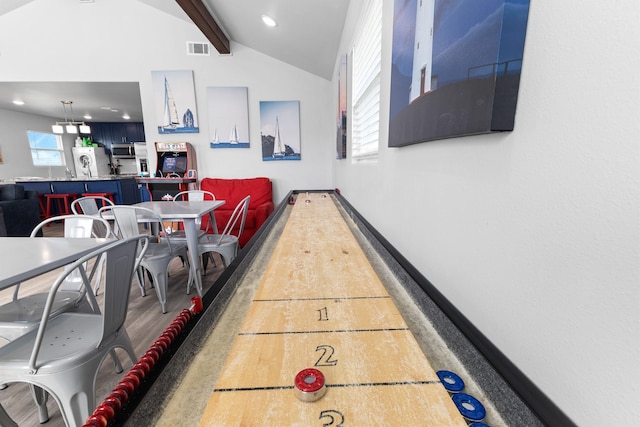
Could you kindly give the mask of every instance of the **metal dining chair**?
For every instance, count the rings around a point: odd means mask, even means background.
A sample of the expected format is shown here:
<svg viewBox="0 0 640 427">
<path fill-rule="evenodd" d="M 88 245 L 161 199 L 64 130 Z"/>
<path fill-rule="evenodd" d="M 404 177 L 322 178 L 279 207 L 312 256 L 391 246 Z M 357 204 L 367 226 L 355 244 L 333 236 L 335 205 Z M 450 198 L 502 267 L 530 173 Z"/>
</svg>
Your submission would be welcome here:
<svg viewBox="0 0 640 427">
<path fill-rule="evenodd" d="M 173 198 L 174 201 L 185 200 L 195 201 L 212 200 L 216 200 L 215 195 L 211 192 L 203 190 L 186 190 L 188 191 L 183 191 L 176 194 Z"/>
<path fill-rule="evenodd" d="M 72 213 L 77 215 L 80 214 L 95 216 L 99 216 L 99 208 L 106 206 L 113 206 L 115 203 L 110 198 L 94 195 L 96 196 L 86 196 L 75 199 L 71 204 L 71 209 Z M 117 232 L 117 227 L 113 227 L 114 236 Z M 99 286 L 94 290 L 97 294 Z"/>
<path fill-rule="evenodd" d="M 0 306 L 0 338 L 11 341 L 32 330 L 38 326 L 47 296 L 46 292 L 20 296 L 21 284 L 15 284 L 12 301 Z M 64 221 L 64 238 L 84 238 L 99 237 L 103 238 L 111 236 L 111 228 L 108 222 L 102 218 L 84 215 L 63 215 L 46 219 L 33 229 L 30 238 L 37 238 L 38 231 L 53 221 Z M 72 310 L 76 310 L 87 300 L 81 278 L 78 272 L 73 272 L 67 276 L 54 302 L 51 311 L 53 315 Z M 99 286 L 102 274 L 103 260 L 97 260 L 91 273 L 91 279 L 95 279 L 95 287 Z"/>
<path fill-rule="evenodd" d="M 173 201 L 193 201 L 216 200 L 215 196 L 212 192 L 203 190 L 188 190 L 177 193 L 173 198 Z M 208 220 L 205 228 L 199 230 L 198 238 L 205 234 L 210 230 L 214 233 L 218 232 L 215 221 L 214 214 L 215 213 L 211 212 L 208 215 Z M 185 231 L 176 226 L 172 226 L 173 230 L 172 237 L 177 240 L 186 242 L 186 235 Z M 190 279 L 187 284 L 187 293 L 189 293 L 192 282 Z M 215 267 L 216 266 L 214 258 L 208 254 L 207 255 Z M 201 224 L 203 217 L 196 223 L 199 225 Z"/>
<path fill-rule="evenodd" d="M 9 342 L 36 329 L 40 322 L 47 298 L 48 293 L 38 293 L 20 296 L 20 282 L 14 286 L 13 296 L 11 301 L 0 306 L 0 338 Z M 108 222 L 98 217 L 83 215 L 63 215 L 45 219 L 32 230 L 30 237 L 37 238 L 39 231 L 48 224 L 55 221 L 64 221 L 64 238 L 74 238 L 109 237 L 111 233 L 111 228 Z M 54 300 L 50 312 L 53 317 L 65 312 L 78 310 L 90 303 L 92 295 L 91 291 L 88 298 L 85 290 L 81 284 L 82 279 L 77 271 L 72 271 L 66 278 Z M 46 407 L 46 397 L 43 392 L 32 387 L 32 394 L 39 407 L 39 418 L 41 423 L 48 421 L 48 413 Z M 89 277 L 90 282 L 95 278 L 95 288 L 99 287 L 102 275 L 104 258 L 100 258 L 95 263 Z M 113 358 L 116 372 L 122 372 L 122 367 L 119 360 L 114 353 Z"/>
<path fill-rule="evenodd" d="M 115 241 L 77 260 L 57 278 L 47 296 L 45 305 L 37 328 L 0 347 L 0 383 L 25 382 L 37 390 L 44 390 L 54 398 L 60 408 L 66 426 L 81 426 L 95 406 L 95 389 L 97 374 L 105 358 L 117 348 L 124 348 L 132 364 L 136 362 L 132 344 L 124 326 L 128 307 L 132 274 L 148 246 L 146 237 L 137 236 L 131 239 Z M 54 303 L 58 294 L 69 277 L 77 272 L 81 275 L 85 294 L 91 295 L 90 275 L 85 268 L 104 256 L 106 257 L 104 298 L 101 306 L 90 312 L 65 312 L 53 317 Z M 44 398 L 38 405 L 47 405 Z"/>
<path fill-rule="evenodd" d="M 112 206 L 114 205 L 113 201 L 108 198 L 100 196 L 86 196 L 75 199 L 71 204 L 71 211 L 75 214 L 82 214 L 87 215 L 98 216 L 99 208 L 106 206 Z"/>
<path fill-rule="evenodd" d="M 136 273 L 142 295 L 146 296 L 145 279 L 142 269 L 146 269 L 151 275 L 153 284 L 163 312 L 167 312 L 168 267 L 170 262 L 176 257 L 180 257 L 185 265 L 189 268 L 186 242 L 174 241 L 170 227 L 164 228 L 162 219 L 159 214 L 150 209 L 142 207 L 119 205 L 102 207 L 99 212 L 102 218 L 114 218 L 118 227 L 120 238 L 130 238 L 135 236 L 146 235 L 150 238 L 149 248 L 140 263 L 140 267 Z M 188 281 L 191 282 L 191 273 Z M 139 226 L 144 223 L 146 227 Z"/>
<path fill-rule="evenodd" d="M 177 193 L 173 198 L 173 201 L 195 201 L 216 200 L 215 196 L 211 191 L 197 190 L 188 190 Z M 173 226 L 174 231 L 173 234 L 173 238 L 186 240 L 186 235 L 184 230 L 180 230 L 178 226 Z M 201 229 L 199 236 L 207 232 L 215 222 L 213 219 L 213 211 L 209 215 L 209 220 L 206 229 Z M 202 219 L 197 223 L 200 224 Z"/>
<path fill-rule="evenodd" d="M 222 233 L 218 234 L 205 234 L 199 237 L 198 242 L 199 257 L 205 254 L 215 252 L 220 254 L 225 268 L 231 263 L 236 256 L 239 248 L 239 237 L 243 231 L 251 196 L 247 196 L 237 204 Z M 207 257 L 203 257 L 203 269 L 206 273 L 207 261 Z M 231 234 L 236 228 L 239 220 L 240 222 L 237 235 Z"/>
</svg>

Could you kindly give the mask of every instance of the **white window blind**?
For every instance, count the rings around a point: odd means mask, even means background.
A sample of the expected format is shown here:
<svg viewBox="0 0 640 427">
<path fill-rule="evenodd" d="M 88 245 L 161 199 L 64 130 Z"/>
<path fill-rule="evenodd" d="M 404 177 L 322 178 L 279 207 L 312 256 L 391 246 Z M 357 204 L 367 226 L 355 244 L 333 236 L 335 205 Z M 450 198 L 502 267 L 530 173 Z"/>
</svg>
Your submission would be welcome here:
<svg viewBox="0 0 640 427">
<path fill-rule="evenodd" d="M 364 9 L 361 21 L 355 35 L 352 54 L 353 71 L 352 78 L 352 100 L 353 104 L 352 123 L 352 148 L 351 153 L 353 162 L 375 161 L 377 159 L 379 140 L 379 115 L 380 93 L 382 4 L 382 0 L 369 0 Z"/>
</svg>

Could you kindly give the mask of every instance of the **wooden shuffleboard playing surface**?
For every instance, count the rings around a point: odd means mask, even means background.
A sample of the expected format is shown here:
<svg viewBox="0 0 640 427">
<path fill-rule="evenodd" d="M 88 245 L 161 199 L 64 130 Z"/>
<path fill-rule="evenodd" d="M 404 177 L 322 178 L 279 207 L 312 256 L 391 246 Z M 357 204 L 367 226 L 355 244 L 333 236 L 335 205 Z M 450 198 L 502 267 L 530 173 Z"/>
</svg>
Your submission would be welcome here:
<svg viewBox="0 0 640 427">
<path fill-rule="evenodd" d="M 339 426 L 399 425 L 404 426 L 467 426 L 459 413 L 346 223 L 329 195 L 321 193 L 301 193 L 298 197 L 276 246 L 200 421 L 200 426 Z M 297 373 L 306 368 L 319 369 L 325 376 L 326 394 L 317 401 L 305 402 L 296 397 L 294 382 Z"/>
</svg>

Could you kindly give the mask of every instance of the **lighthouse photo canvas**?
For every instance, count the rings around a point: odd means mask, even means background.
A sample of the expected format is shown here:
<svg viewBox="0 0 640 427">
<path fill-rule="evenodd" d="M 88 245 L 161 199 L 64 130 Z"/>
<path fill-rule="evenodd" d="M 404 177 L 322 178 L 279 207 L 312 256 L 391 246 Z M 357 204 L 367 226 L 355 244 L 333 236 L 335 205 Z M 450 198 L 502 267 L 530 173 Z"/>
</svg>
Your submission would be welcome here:
<svg viewBox="0 0 640 427">
<path fill-rule="evenodd" d="M 394 0 L 394 14 L 389 128 L 389 147 L 398 147 L 433 140 L 478 134 L 513 130 L 529 9 L 529 0 Z"/>
<path fill-rule="evenodd" d="M 195 96 L 193 71 L 189 70 L 183 71 L 152 71 L 152 81 L 155 98 L 155 106 L 157 127 L 159 134 L 188 133 L 199 133 L 199 128 Z"/>
</svg>

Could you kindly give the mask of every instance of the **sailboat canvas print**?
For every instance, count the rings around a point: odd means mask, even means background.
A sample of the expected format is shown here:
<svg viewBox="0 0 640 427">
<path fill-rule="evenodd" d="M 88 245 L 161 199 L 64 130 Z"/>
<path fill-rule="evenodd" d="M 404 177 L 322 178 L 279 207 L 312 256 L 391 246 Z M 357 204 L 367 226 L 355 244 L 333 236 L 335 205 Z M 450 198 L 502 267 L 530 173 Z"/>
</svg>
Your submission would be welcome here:
<svg viewBox="0 0 640 427">
<path fill-rule="evenodd" d="M 286 160 L 301 160 L 300 139 L 299 101 L 260 101 L 261 133 L 262 153 L 263 161 Z"/>
<path fill-rule="evenodd" d="M 209 123 L 209 138 L 210 148 L 250 148 L 249 135 L 248 104 L 248 87 L 207 87 L 207 94 L 208 113 Z"/>
<path fill-rule="evenodd" d="M 191 70 L 185 71 L 152 71 L 152 78 L 153 90 L 155 94 L 156 104 L 157 127 L 160 134 L 186 133 L 199 133 L 199 128 L 196 107 L 193 74 Z"/>
</svg>

